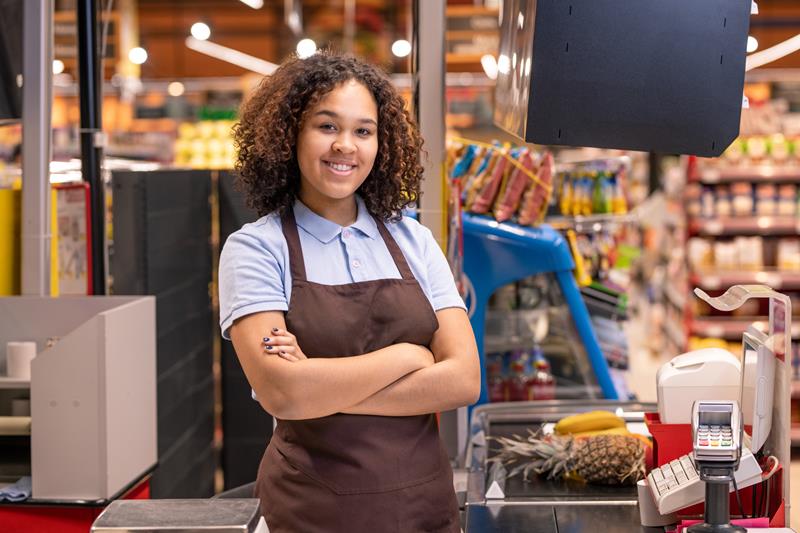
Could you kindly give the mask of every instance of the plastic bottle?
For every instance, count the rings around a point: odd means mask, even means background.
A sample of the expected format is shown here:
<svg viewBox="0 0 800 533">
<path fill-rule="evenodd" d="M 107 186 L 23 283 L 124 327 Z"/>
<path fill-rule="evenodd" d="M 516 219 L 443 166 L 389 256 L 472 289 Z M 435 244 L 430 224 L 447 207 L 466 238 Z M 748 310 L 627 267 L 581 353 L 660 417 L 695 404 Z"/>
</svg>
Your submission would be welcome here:
<svg viewBox="0 0 800 533">
<path fill-rule="evenodd" d="M 503 370 L 503 354 L 492 353 L 487 355 L 487 394 L 490 402 L 503 402 L 508 400 L 507 388 Z"/>
<path fill-rule="evenodd" d="M 555 399 L 555 380 L 551 372 L 550 365 L 539 349 L 533 363 L 533 371 L 530 379 L 529 390 L 529 395 L 532 400 L 550 400 Z"/>
<path fill-rule="evenodd" d="M 529 377 L 525 370 L 525 363 L 527 356 L 524 351 L 515 351 L 511 353 L 510 370 L 506 380 L 509 401 L 525 401 L 529 400 Z"/>
</svg>

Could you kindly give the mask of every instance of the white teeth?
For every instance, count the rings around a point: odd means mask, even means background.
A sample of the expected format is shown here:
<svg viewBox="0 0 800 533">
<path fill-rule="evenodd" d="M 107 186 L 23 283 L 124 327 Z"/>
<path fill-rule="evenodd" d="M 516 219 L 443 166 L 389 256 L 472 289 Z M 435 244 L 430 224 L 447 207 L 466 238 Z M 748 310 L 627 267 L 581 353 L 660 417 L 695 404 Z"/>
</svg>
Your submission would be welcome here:
<svg viewBox="0 0 800 533">
<path fill-rule="evenodd" d="M 326 164 L 335 170 L 345 172 L 343 171 L 348 171 L 353 169 L 354 167 L 353 165 L 341 164 L 326 162 Z"/>
</svg>

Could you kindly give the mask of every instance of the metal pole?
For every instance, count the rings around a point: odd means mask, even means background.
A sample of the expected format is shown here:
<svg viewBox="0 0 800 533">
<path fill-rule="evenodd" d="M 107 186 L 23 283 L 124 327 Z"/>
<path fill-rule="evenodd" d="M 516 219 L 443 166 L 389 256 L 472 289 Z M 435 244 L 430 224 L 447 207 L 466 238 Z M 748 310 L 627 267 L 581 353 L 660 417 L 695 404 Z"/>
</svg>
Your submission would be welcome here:
<svg viewBox="0 0 800 533">
<path fill-rule="evenodd" d="M 99 70 L 97 26 L 97 13 L 95 0 L 78 0 L 77 7 L 79 72 L 81 162 L 83 180 L 89 184 L 91 193 L 90 211 L 91 215 L 91 266 L 92 294 L 105 295 L 105 245 L 104 240 L 105 218 L 105 192 L 100 165 L 102 156 L 101 137 L 101 84 L 102 74 Z"/>
<path fill-rule="evenodd" d="M 50 197 L 49 166 L 51 155 L 52 58 L 53 39 L 52 32 L 52 0 L 25 0 L 23 15 L 23 53 L 22 160 L 23 176 L 22 199 L 22 260 L 21 291 L 23 295 L 50 296 L 50 228 Z"/>
<path fill-rule="evenodd" d="M 445 147 L 445 0 L 415 0 L 413 4 L 412 67 L 413 104 L 415 115 L 425 142 L 424 146 L 427 156 L 420 205 L 420 221 L 431 230 L 438 243 L 444 249 L 446 245 L 446 223 L 444 175 Z"/>
<path fill-rule="evenodd" d="M 423 138 L 427 157 L 424 161 L 424 176 L 421 188 L 422 195 L 418 207 L 421 222 L 429 228 L 442 249 L 446 249 L 447 239 L 445 165 L 445 80 L 446 68 L 445 29 L 446 25 L 445 0 L 414 0 L 412 7 L 412 98 L 413 110 Z M 445 447 L 450 458 L 457 458 L 461 451 L 465 450 L 468 430 L 468 411 L 465 407 L 440 414 L 440 432 Z"/>
</svg>

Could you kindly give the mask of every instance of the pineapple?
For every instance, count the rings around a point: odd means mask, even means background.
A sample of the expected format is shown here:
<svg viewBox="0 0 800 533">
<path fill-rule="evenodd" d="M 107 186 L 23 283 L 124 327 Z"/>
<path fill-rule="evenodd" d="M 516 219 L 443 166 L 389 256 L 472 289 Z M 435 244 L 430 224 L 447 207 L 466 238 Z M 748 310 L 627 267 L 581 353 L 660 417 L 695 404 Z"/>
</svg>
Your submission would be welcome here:
<svg viewBox="0 0 800 533">
<path fill-rule="evenodd" d="M 500 443 L 501 451 L 491 461 L 502 463 L 509 471 L 509 477 L 522 473 L 524 479 L 528 480 L 531 473 L 547 474 L 548 479 L 565 477 L 582 480 L 589 483 L 610 485 L 634 484 L 645 476 L 645 444 L 638 438 L 626 435 L 602 434 L 576 438 L 570 436 L 544 435 L 530 431 L 527 440 L 517 436 L 510 438 L 501 437 L 494 439 Z"/>
</svg>

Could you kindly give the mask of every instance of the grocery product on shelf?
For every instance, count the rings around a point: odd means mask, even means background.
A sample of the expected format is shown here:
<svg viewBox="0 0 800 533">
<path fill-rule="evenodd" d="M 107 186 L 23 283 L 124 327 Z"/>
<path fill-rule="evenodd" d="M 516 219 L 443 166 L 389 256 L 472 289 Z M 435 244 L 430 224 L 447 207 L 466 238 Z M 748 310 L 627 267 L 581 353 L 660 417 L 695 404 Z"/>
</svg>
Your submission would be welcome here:
<svg viewBox="0 0 800 533">
<path fill-rule="evenodd" d="M 178 129 L 178 137 L 175 142 L 175 164 L 179 166 L 188 166 L 194 168 L 219 169 L 226 169 L 233 168 L 235 156 L 235 148 L 232 133 L 233 121 L 227 120 L 204 120 L 196 123 L 181 123 Z"/>
<path fill-rule="evenodd" d="M 526 147 L 512 147 L 498 143 L 489 144 L 463 139 L 452 139 L 448 159 L 451 185 L 459 192 L 465 210 L 477 214 L 491 214 L 499 221 L 513 220 L 523 225 L 533 225 L 542 222 L 552 191 L 552 181 L 554 172 L 552 154 L 547 152 L 537 153 Z"/>
</svg>

